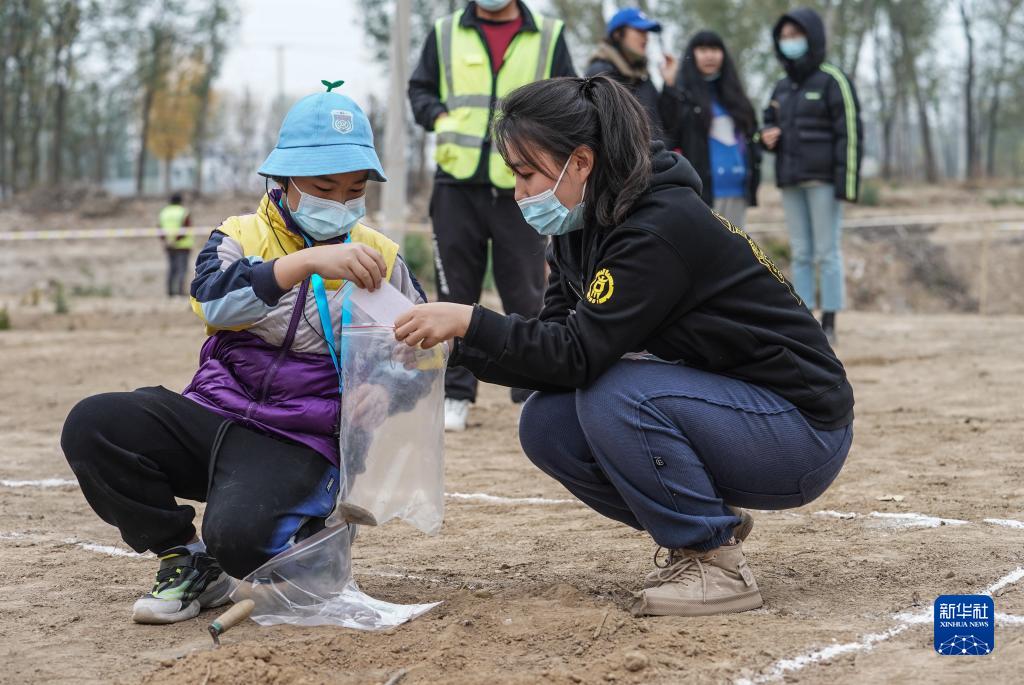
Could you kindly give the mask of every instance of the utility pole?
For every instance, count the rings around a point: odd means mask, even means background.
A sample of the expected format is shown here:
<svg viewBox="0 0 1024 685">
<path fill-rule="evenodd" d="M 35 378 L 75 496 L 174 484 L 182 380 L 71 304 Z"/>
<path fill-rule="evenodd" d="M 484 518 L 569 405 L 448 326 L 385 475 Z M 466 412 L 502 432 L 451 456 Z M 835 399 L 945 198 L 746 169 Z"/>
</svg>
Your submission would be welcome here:
<svg viewBox="0 0 1024 685">
<path fill-rule="evenodd" d="M 390 76 L 385 127 L 385 171 L 389 180 L 384 184 L 382 202 L 384 232 L 402 247 L 404 242 L 407 213 L 407 132 L 405 112 L 405 93 L 408 76 L 408 63 L 407 54 L 410 37 L 411 0 L 395 0 L 395 12 L 391 28 L 390 45 Z"/>
<path fill-rule="evenodd" d="M 285 87 L 285 47 L 282 43 L 275 46 L 276 58 L 276 69 L 277 91 L 276 96 L 279 102 L 284 101 Z"/>
</svg>

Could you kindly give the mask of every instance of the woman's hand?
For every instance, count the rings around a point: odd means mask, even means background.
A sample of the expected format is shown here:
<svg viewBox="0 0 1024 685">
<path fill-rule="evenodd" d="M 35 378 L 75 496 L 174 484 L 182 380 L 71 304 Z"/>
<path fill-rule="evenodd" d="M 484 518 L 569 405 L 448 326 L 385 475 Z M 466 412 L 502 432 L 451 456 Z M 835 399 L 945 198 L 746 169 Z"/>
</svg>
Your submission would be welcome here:
<svg viewBox="0 0 1024 685">
<path fill-rule="evenodd" d="M 352 396 L 342 401 L 351 401 L 354 406 L 351 416 L 351 420 L 353 425 L 369 431 L 373 430 L 382 424 L 387 417 L 390 399 L 387 391 L 383 386 L 375 384 L 364 384 L 359 386 L 352 392 Z"/>
<path fill-rule="evenodd" d="M 274 266 L 274 274 L 279 286 L 283 289 L 290 289 L 306 278 L 315 273 L 328 280 L 344 279 L 352 282 L 358 287 L 372 292 L 380 287 L 387 271 L 386 263 L 380 253 L 368 246 L 356 242 L 336 245 L 322 245 L 303 249 L 276 260 Z"/>
<path fill-rule="evenodd" d="M 403 314 L 395 321 L 395 336 L 397 341 L 404 342 L 411 347 L 419 346 L 428 349 L 442 342 L 465 335 L 469 327 L 473 311 L 473 306 L 450 303 L 430 303 L 416 306 Z"/>
<path fill-rule="evenodd" d="M 761 138 L 765 145 L 769 150 L 773 150 L 776 146 L 781 135 L 781 128 L 772 126 L 761 131 Z"/>
<path fill-rule="evenodd" d="M 664 61 L 660 67 L 662 77 L 666 86 L 673 87 L 676 81 L 678 70 L 676 58 L 672 54 L 664 53 Z"/>
</svg>

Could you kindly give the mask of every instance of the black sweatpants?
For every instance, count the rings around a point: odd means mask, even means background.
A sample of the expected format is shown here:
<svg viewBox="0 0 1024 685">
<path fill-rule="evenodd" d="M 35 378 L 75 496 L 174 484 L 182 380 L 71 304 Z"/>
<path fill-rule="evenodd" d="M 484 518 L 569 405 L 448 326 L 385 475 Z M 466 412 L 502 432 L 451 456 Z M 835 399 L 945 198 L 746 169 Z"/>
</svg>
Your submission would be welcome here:
<svg viewBox="0 0 1024 685">
<path fill-rule="evenodd" d="M 176 498 L 207 502 L 201 533 L 208 551 L 229 575 L 240 579 L 285 549 L 296 532 L 308 522 L 317 523 L 332 511 L 339 486 L 338 469 L 315 450 L 258 433 L 224 419 L 179 394 L 162 387 L 148 387 L 129 392 L 101 394 L 84 399 L 73 408 L 64 425 L 60 444 L 89 504 L 104 521 L 118 527 L 125 542 L 136 551 L 150 550 L 156 553 L 189 542 L 195 534 L 193 506 L 177 503 Z"/>
<path fill-rule="evenodd" d="M 490 185 L 435 183 L 430 205 L 430 213 L 433 226 L 437 292 L 441 301 L 469 304 L 479 303 L 486 271 L 489 242 L 492 246 L 493 276 L 505 313 L 533 317 L 539 313 L 543 302 L 546 240 L 527 224 L 511 193 L 500 193 Z M 446 372 L 446 398 L 476 400 L 477 380 L 463 367 L 453 367 Z M 530 395 L 529 391 L 512 389 L 513 400 L 523 401 Z"/>
</svg>

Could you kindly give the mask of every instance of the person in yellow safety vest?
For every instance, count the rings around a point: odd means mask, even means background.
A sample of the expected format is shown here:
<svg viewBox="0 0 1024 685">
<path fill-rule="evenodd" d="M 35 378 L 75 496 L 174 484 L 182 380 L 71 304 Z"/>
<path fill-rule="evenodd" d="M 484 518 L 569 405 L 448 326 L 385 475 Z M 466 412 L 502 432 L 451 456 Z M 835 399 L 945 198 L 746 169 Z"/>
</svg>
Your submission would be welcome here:
<svg viewBox="0 0 1024 685">
<path fill-rule="evenodd" d="M 408 93 L 415 119 L 425 130 L 436 132 L 436 176 L 429 209 L 433 228 L 437 293 L 440 300 L 472 305 L 480 299 L 490 249 L 494 279 L 506 313 L 534 317 L 539 313 L 544 293 L 546 237 L 537 235 L 524 220 L 514 198 L 514 179 L 511 171 L 491 144 L 490 131 L 497 101 L 522 85 L 554 77 L 577 76 L 563 36 L 563 21 L 533 13 L 518 0 L 476 0 L 460 10 L 437 20 L 423 47 L 419 62 L 409 82 Z M 470 404 L 476 401 L 476 379 L 463 368 L 450 368 L 446 376 L 445 430 L 464 430 Z M 523 402 L 531 393 L 514 388 L 512 401 Z"/>
<path fill-rule="evenodd" d="M 174 193 L 169 200 L 169 204 L 161 210 L 158 220 L 168 257 L 168 270 L 167 291 L 168 297 L 187 296 L 185 285 L 188 274 L 191 251 L 194 246 L 194 238 L 188 230 L 191 225 L 189 213 L 182 203 L 181 193 Z"/>
</svg>

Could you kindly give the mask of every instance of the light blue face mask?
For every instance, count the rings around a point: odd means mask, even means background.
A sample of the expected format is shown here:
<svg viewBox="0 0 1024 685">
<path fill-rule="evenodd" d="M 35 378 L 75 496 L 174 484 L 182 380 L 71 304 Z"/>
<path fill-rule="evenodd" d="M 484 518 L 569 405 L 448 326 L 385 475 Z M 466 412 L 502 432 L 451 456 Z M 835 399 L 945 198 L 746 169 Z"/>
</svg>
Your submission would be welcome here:
<svg viewBox="0 0 1024 685">
<path fill-rule="evenodd" d="M 485 11 L 496 12 L 502 10 L 510 4 L 511 0 L 476 0 L 476 4 Z"/>
<path fill-rule="evenodd" d="M 299 226 L 309 237 L 318 242 L 335 238 L 348 233 L 366 213 L 364 196 L 342 203 L 303 193 L 293 181 L 289 185 L 299 193 L 300 199 L 296 209 L 290 212 L 292 217 Z"/>
<path fill-rule="evenodd" d="M 801 58 L 807 54 L 809 47 L 807 37 L 798 37 L 796 38 L 781 39 L 778 43 L 780 52 L 787 58 L 791 60 L 796 60 Z"/>
<path fill-rule="evenodd" d="M 554 187 L 536 195 L 517 201 L 525 219 L 540 235 L 549 236 L 563 235 L 582 228 L 583 212 L 583 206 L 582 198 L 585 194 L 586 184 L 584 184 L 581 200 L 575 207 L 570 210 L 563 205 L 554 194 L 566 171 L 570 160 L 567 160 L 558 178 Z"/>
</svg>

